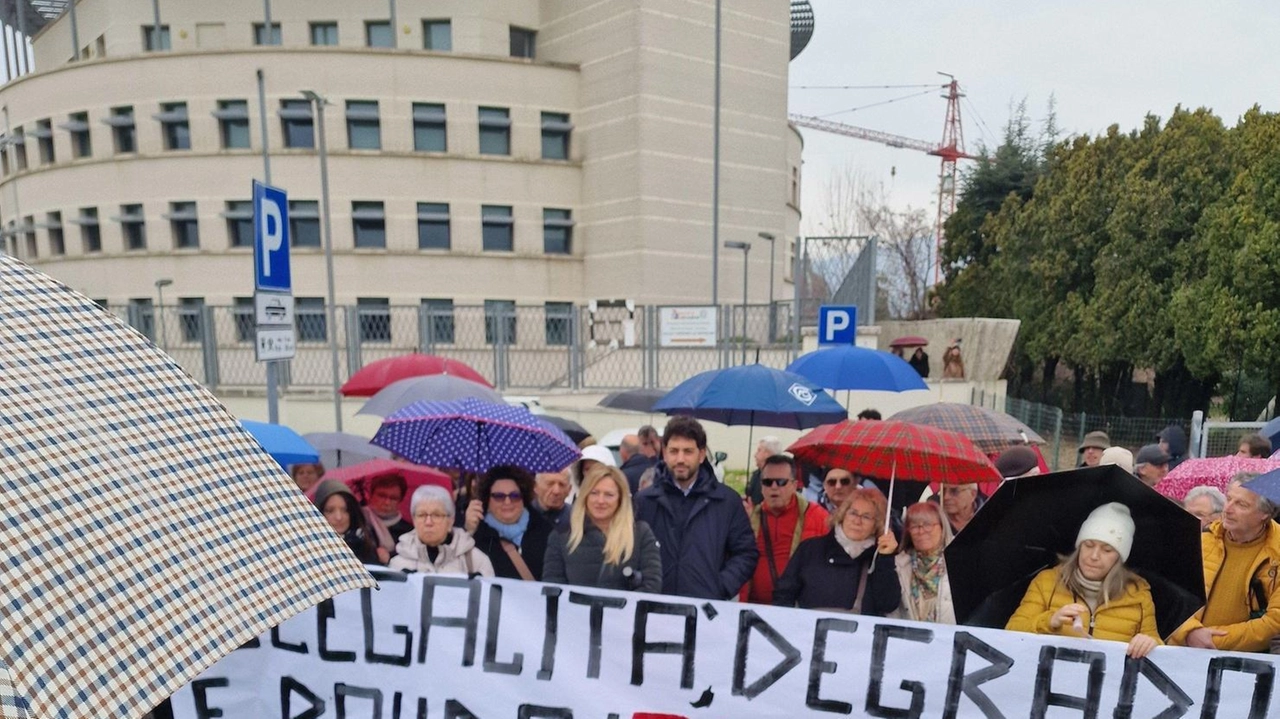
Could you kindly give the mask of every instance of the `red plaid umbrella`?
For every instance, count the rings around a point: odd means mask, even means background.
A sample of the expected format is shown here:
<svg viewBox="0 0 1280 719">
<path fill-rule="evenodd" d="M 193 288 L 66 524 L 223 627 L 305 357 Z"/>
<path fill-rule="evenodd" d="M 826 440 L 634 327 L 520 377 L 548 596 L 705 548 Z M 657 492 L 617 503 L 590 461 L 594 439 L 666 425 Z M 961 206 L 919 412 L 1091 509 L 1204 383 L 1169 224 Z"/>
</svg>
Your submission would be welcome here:
<svg viewBox="0 0 1280 719">
<path fill-rule="evenodd" d="M 796 458 L 806 463 L 826 467 L 838 467 L 859 475 L 888 480 L 895 471 L 897 480 L 938 481 L 948 484 L 961 484 L 1001 480 L 999 474 L 990 460 L 970 441 L 957 433 L 900 421 L 846 421 L 835 424 L 819 426 L 787 448 Z"/>
<path fill-rule="evenodd" d="M 491 387 L 490 383 L 474 369 L 462 362 L 448 358 L 432 355 L 414 353 L 376 361 L 355 372 L 340 389 L 340 393 L 346 396 L 372 397 L 380 390 L 397 381 L 411 377 L 438 375 L 450 375 Z"/>
<path fill-rule="evenodd" d="M 982 451 L 989 454 L 998 454 L 1016 445 L 1033 444 L 1045 444 L 1043 438 L 1025 424 L 1009 415 L 979 406 L 966 404 L 941 402 L 911 408 L 894 413 L 892 419 L 938 428 L 963 435 Z"/>
<path fill-rule="evenodd" d="M 1156 490 L 1165 496 L 1181 502 L 1189 490 L 1197 486 L 1210 486 L 1225 492 L 1227 486 L 1233 476 L 1240 472 L 1264 473 L 1280 468 L 1280 460 L 1228 456 L 1224 457 L 1186 459 L 1171 471 L 1155 486 Z"/>
</svg>

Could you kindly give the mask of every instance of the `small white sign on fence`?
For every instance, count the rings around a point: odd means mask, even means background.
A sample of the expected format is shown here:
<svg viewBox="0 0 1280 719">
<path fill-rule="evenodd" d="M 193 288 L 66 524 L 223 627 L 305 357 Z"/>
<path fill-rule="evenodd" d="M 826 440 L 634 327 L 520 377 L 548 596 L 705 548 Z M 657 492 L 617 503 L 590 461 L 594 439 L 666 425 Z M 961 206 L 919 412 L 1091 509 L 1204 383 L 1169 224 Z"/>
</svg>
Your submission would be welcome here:
<svg viewBox="0 0 1280 719">
<path fill-rule="evenodd" d="M 697 306 L 693 307 L 659 307 L 660 345 L 663 347 L 714 347 L 717 343 L 717 308 L 708 306 Z"/>
</svg>

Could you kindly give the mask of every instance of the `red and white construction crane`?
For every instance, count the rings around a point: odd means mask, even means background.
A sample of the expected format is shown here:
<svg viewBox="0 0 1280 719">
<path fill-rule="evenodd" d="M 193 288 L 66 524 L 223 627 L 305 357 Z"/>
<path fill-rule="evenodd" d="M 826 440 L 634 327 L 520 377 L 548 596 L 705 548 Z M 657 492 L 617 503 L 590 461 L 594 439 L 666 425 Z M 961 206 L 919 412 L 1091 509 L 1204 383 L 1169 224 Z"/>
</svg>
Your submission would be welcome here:
<svg viewBox="0 0 1280 719">
<path fill-rule="evenodd" d="M 936 244 L 934 270 L 934 284 L 941 283 L 941 255 L 944 239 L 944 222 L 955 211 L 957 184 L 957 160 L 962 159 L 977 159 L 965 152 L 959 100 L 963 97 L 955 77 L 942 73 L 951 79 L 942 87 L 947 104 L 946 118 L 944 122 L 942 141 L 937 144 L 880 131 L 863 128 L 810 116 L 791 114 L 790 119 L 794 125 L 839 135 L 877 142 L 893 147 L 918 150 L 941 158 L 941 168 L 939 178 L 938 204 L 935 231 Z"/>
</svg>

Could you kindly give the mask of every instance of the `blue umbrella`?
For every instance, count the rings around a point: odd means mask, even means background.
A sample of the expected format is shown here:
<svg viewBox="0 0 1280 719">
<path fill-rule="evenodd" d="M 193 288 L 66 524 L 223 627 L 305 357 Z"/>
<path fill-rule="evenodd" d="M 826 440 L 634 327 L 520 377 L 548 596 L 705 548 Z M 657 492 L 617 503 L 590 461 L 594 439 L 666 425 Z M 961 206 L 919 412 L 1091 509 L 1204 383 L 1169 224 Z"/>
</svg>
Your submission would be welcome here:
<svg viewBox="0 0 1280 719">
<path fill-rule="evenodd" d="M 798 374 L 825 388 L 835 390 L 873 390 L 897 392 L 929 389 L 916 370 L 907 362 L 891 353 L 849 345 L 819 349 L 803 355 L 787 366 L 787 371 Z"/>
<path fill-rule="evenodd" d="M 1280 416 L 1269 421 L 1259 430 L 1259 434 L 1270 441 L 1272 444 L 1273 448 L 1280 448 Z"/>
<path fill-rule="evenodd" d="M 1280 470 L 1272 470 L 1243 483 L 1242 487 L 1266 498 L 1274 503 L 1280 503 Z"/>
<path fill-rule="evenodd" d="M 484 473 L 494 466 L 512 464 L 534 472 L 553 472 L 562 470 L 581 457 L 574 442 L 559 429 L 541 420 L 523 407 L 485 402 L 473 397 L 449 402 L 415 402 L 388 416 L 372 440 L 373 444 L 385 448 L 413 463 L 438 468 L 451 468 Z"/>
<path fill-rule="evenodd" d="M 838 422 L 847 418 L 847 411 L 813 382 L 799 375 L 757 364 L 701 373 L 681 383 L 654 405 L 654 411 L 674 415 L 687 415 L 728 425 L 746 425 L 801 429 Z"/>
<path fill-rule="evenodd" d="M 319 453 L 301 436 L 293 430 L 285 426 L 241 419 L 241 426 L 254 437 L 266 452 L 282 466 L 303 463 L 314 463 L 319 461 Z"/>
</svg>

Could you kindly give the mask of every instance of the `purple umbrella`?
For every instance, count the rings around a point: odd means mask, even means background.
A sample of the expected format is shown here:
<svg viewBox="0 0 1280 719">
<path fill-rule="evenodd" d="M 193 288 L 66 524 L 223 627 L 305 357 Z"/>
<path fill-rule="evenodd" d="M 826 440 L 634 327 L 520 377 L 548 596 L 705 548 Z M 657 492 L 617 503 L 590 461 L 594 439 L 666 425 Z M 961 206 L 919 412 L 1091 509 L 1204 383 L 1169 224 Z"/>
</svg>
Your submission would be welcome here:
<svg viewBox="0 0 1280 719">
<path fill-rule="evenodd" d="M 438 468 L 452 468 L 475 472 L 484 472 L 497 465 L 512 464 L 534 472 L 553 472 L 562 470 L 582 456 L 573 441 L 560 430 L 540 420 L 525 408 L 466 398 L 448 402 L 416 402 L 397 411 L 386 418 L 371 442 L 413 463 Z"/>
</svg>

